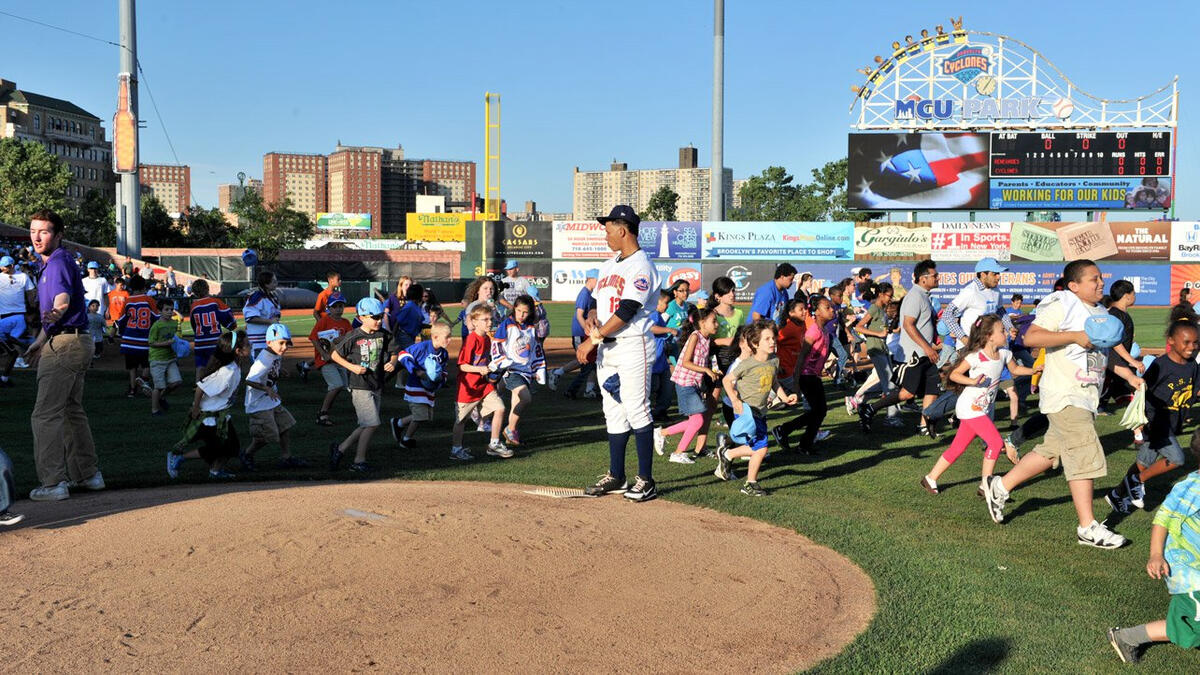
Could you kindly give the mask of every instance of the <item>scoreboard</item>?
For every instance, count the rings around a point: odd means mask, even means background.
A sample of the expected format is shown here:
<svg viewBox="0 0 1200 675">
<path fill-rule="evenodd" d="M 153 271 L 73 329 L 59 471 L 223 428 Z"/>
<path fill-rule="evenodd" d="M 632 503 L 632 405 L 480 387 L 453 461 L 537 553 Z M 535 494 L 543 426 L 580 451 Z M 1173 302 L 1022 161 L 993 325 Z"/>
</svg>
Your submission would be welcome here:
<svg viewBox="0 0 1200 675">
<path fill-rule="evenodd" d="M 1171 131 L 1104 132 L 992 132 L 990 147 L 990 175 L 994 178 L 1058 177 L 1117 177 L 1126 178 L 1149 177 L 1169 177 L 1171 173 Z"/>
</svg>

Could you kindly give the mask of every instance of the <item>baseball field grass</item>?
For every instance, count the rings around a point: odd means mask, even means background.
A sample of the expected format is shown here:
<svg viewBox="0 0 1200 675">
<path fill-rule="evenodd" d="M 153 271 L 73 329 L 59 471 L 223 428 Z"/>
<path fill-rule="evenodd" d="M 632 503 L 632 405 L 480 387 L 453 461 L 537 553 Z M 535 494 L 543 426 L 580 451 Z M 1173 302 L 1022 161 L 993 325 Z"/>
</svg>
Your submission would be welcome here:
<svg viewBox="0 0 1200 675">
<path fill-rule="evenodd" d="M 927 495 L 917 483 L 950 441 L 914 436 L 915 416 L 905 412 L 908 429 L 880 428 L 865 435 L 842 408 L 840 391 L 827 387 L 831 411 L 824 426 L 834 433 L 815 458 L 772 452 L 759 478 L 771 495 L 757 499 L 740 494 L 738 482 L 721 482 L 712 475 L 715 461 L 703 457 L 694 465 L 677 465 L 656 457 L 655 474 L 663 498 L 753 518 L 792 529 L 847 556 L 871 576 L 878 591 L 878 613 L 868 629 L 841 654 L 814 669 L 829 673 L 1116 672 L 1124 669 L 1103 635 L 1110 625 L 1128 626 L 1164 617 L 1168 599 L 1164 586 L 1144 573 L 1153 510 L 1107 521 L 1133 543 L 1115 552 L 1079 546 L 1074 539 L 1075 516 L 1062 474 L 1043 475 L 1015 491 L 1005 525 L 993 525 L 975 491 L 982 448 L 977 442 L 943 478 L 941 495 Z M 441 392 L 433 422 L 420 429 L 416 450 L 398 450 L 385 428 L 376 435 L 369 459 L 381 469 L 367 480 L 472 480 L 582 487 L 607 467 L 607 443 L 597 402 L 571 401 L 539 387 L 521 429 L 524 442 L 516 459 L 501 460 L 483 455 L 484 435 L 469 431 L 466 443 L 480 459 L 464 465 L 448 458 L 453 391 Z M 88 375 L 85 399 L 105 476 L 111 489 L 167 485 L 163 454 L 177 438 L 187 405 L 180 393 L 165 418 L 150 417 L 148 400 L 124 398 L 124 371 L 96 369 Z M 353 429 L 353 414 L 345 397 L 335 404 L 333 429 L 316 426 L 312 421 L 324 389 L 315 377 L 306 385 L 293 376 L 281 382 L 282 399 L 300 422 L 293 434 L 293 452 L 311 461 L 311 468 L 285 471 L 268 468 L 236 480 L 362 480 L 343 471 L 331 476 L 327 466 L 327 446 Z M 3 445 L 15 463 L 19 493 L 35 486 L 29 415 L 34 387 L 32 372 L 21 371 L 14 388 L 4 390 L 0 416 Z M 1129 433 L 1118 428 L 1119 412 L 1096 421 L 1108 455 L 1110 480 L 1115 481 L 1134 459 Z M 1152 647 L 1142 659 L 1146 672 L 1194 672 L 1197 658 L 1172 645 Z M 1139 343 L 1160 348 L 1164 309 L 1136 309 Z M 1148 509 L 1156 506 L 1182 471 L 1149 483 Z M 384 395 L 384 416 L 406 411 L 398 391 L 389 388 Z M 200 462 L 185 463 L 180 482 L 208 481 Z M 551 316 L 558 336 L 569 323 L 569 306 L 553 306 Z M 273 467 L 277 448 L 260 451 L 259 466 Z M 288 317 L 294 331 L 306 333 L 312 319 Z M 1109 513 L 1100 496 L 1106 481 L 1097 483 L 1097 516 L 1102 519 Z M 761 579 L 754 597 L 769 597 L 771 579 Z M 727 593 L 746 593 L 745 581 L 728 580 Z M 771 644 L 747 644 L 746 660 Z M 247 426 L 239 405 L 235 415 L 240 431 Z M 632 475 L 637 465 L 631 446 L 627 465 Z M 677 626 L 686 633 L 688 616 L 682 612 Z M 791 416 L 778 411 L 771 416 L 772 424 Z M 996 418 L 1008 418 L 1002 403 Z M 653 503 L 627 507 L 654 509 Z M 743 577 L 755 584 L 752 569 Z"/>
</svg>

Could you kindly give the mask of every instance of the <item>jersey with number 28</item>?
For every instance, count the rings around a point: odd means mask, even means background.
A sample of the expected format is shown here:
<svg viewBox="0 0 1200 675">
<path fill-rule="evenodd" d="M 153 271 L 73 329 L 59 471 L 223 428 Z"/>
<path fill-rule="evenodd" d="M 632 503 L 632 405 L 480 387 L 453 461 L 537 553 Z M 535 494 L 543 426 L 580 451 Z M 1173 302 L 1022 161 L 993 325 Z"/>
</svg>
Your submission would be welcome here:
<svg viewBox="0 0 1200 675">
<path fill-rule="evenodd" d="M 649 333 L 651 324 L 650 315 L 656 308 L 660 283 L 656 269 L 644 251 L 640 249 L 624 259 L 619 255 L 604 262 L 600 267 L 598 279 L 593 295 L 596 303 L 598 323 L 602 325 L 615 314 L 621 300 L 630 300 L 640 303 L 640 307 L 626 326 L 611 337 L 622 337 Z"/>
</svg>

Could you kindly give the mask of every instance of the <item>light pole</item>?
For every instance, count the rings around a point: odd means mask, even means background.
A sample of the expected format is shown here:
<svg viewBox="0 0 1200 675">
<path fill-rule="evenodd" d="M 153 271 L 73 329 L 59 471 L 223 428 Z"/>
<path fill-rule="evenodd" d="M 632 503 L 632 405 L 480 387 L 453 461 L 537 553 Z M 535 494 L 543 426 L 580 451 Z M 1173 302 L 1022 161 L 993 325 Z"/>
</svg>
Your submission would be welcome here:
<svg viewBox="0 0 1200 675">
<path fill-rule="evenodd" d="M 714 221 L 724 221 L 723 162 L 723 69 L 724 35 L 724 0 L 714 0 L 714 43 L 712 122 L 712 155 L 710 173 L 710 219 Z"/>
</svg>

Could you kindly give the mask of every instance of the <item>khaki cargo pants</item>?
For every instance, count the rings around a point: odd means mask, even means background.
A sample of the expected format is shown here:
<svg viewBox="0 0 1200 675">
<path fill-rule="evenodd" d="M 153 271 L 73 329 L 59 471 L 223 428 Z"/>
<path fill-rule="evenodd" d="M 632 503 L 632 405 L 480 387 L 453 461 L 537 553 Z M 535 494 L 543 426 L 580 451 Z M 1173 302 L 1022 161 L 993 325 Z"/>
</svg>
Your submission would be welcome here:
<svg viewBox="0 0 1200 675">
<path fill-rule="evenodd" d="M 97 458 L 88 419 L 82 405 L 85 376 L 90 365 L 94 348 L 91 336 L 86 334 L 56 334 L 41 348 L 37 371 L 37 392 L 35 404 L 31 419 L 36 467 L 41 486 L 53 486 L 64 480 L 81 481 L 91 478 L 97 472 Z"/>
</svg>

